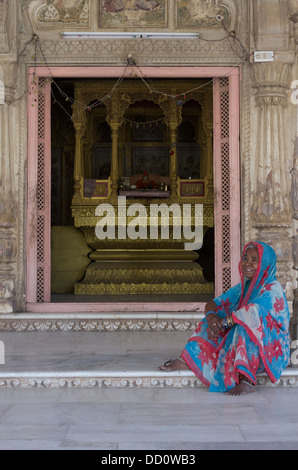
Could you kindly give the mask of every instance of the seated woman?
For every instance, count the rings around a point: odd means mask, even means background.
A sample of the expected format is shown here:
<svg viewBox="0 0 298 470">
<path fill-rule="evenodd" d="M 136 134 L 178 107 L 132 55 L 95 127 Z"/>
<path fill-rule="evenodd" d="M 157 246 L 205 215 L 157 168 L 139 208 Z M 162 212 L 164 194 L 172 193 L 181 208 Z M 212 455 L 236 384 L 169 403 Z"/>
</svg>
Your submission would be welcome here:
<svg viewBox="0 0 298 470">
<path fill-rule="evenodd" d="M 240 395 L 254 391 L 257 382 L 256 377 L 258 373 L 265 371 L 273 383 L 277 381 L 283 370 L 287 367 L 290 356 L 289 321 L 289 312 L 286 297 L 280 284 L 276 279 L 276 256 L 274 250 L 266 244 L 261 242 L 250 242 L 245 246 L 239 266 L 241 282 L 222 295 L 208 302 L 205 309 L 205 317 L 200 323 L 188 342 L 180 357 L 175 360 L 166 362 L 160 369 L 166 371 L 184 370 L 190 368 L 201 381 L 208 386 L 210 392 L 226 392 L 231 395 Z"/>
</svg>

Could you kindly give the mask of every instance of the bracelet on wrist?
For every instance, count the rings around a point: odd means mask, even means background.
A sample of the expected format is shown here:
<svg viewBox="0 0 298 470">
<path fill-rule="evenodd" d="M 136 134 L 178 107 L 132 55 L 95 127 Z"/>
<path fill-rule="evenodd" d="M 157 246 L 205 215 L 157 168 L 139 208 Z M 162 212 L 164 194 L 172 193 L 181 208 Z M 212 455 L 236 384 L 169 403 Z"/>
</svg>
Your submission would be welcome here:
<svg viewBox="0 0 298 470">
<path fill-rule="evenodd" d="M 211 310 L 209 311 L 205 314 L 205 318 L 207 318 L 207 316 L 211 313 L 215 314 L 216 316 L 216 312 Z"/>
<path fill-rule="evenodd" d="M 234 325 L 234 324 L 233 320 L 232 315 L 230 315 L 226 317 L 223 321 L 223 327 L 226 329 L 232 328 Z"/>
</svg>

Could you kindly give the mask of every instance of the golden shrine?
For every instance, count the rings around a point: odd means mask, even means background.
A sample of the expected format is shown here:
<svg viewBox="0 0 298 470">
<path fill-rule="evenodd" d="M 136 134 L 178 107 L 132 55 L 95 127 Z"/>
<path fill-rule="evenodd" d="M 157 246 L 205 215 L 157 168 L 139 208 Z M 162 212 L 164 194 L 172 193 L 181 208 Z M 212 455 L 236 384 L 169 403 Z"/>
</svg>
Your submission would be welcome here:
<svg viewBox="0 0 298 470">
<path fill-rule="evenodd" d="M 188 221 L 194 233 L 200 224 L 203 234 L 214 225 L 213 169 L 213 113 L 212 84 L 208 85 L 208 80 L 150 80 L 150 91 L 145 81 L 129 77 L 116 86 L 114 80 L 94 81 L 75 81 L 72 119 L 75 131 L 74 182 L 72 209 L 74 225 L 83 231 L 88 245 L 92 250 L 84 278 L 74 286 L 74 294 L 84 295 L 163 294 L 212 294 L 214 290 L 213 282 L 208 282 L 204 277 L 197 250 L 185 249 L 185 244 L 191 241 L 185 229 L 186 214 L 183 209 L 188 208 Z M 112 233 L 108 233 L 107 217 L 110 213 L 112 219 Z M 200 219 L 196 219 L 196 207 L 202 207 Z M 153 229 L 151 214 L 152 207 L 156 210 Z M 179 232 L 175 231 L 180 221 L 183 227 Z M 168 231 L 162 232 L 166 221 Z M 193 90 L 184 95 L 185 90 Z"/>
</svg>

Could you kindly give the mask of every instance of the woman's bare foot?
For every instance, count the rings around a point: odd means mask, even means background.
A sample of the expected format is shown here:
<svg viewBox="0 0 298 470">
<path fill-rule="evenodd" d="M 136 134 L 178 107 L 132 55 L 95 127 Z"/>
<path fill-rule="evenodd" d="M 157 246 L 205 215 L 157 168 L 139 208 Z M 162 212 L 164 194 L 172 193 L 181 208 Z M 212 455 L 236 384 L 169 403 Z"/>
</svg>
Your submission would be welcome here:
<svg viewBox="0 0 298 470">
<path fill-rule="evenodd" d="M 244 380 L 243 379 L 240 383 L 227 392 L 225 393 L 228 395 L 243 395 L 255 392 L 256 388 L 254 384 L 248 381 Z"/>
<path fill-rule="evenodd" d="M 163 365 L 159 367 L 160 370 L 169 372 L 173 371 L 182 370 L 189 370 L 189 367 L 181 357 L 176 358 L 178 359 L 166 361 Z"/>
</svg>

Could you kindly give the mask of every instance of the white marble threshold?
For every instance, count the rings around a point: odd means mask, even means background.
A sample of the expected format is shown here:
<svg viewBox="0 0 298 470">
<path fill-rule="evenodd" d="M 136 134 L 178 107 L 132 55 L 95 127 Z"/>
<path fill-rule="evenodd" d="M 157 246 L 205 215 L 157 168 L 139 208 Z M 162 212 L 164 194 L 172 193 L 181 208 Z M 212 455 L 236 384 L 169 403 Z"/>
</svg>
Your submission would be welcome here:
<svg viewBox="0 0 298 470">
<path fill-rule="evenodd" d="M 77 312 L 71 313 L 67 312 L 59 313 L 61 312 L 53 313 L 49 312 L 45 313 L 33 313 L 29 312 L 13 313 L 0 314 L 0 321 L 11 320 L 46 320 L 44 319 L 53 320 L 89 320 L 124 319 L 143 319 L 141 318 L 150 319 L 194 319 L 198 320 L 202 319 L 204 315 L 203 312 L 183 311 L 184 312 L 175 311 L 171 312 L 155 311 L 146 312 L 142 311 L 124 312 L 115 311 L 113 312 Z"/>
<path fill-rule="evenodd" d="M 133 331 L 131 330 L 140 331 L 157 331 L 193 331 L 196 327 L 198 322 L 202 319 L 204 314 L 201 312 L 167 312 L 163 311 L 147 312 L 116 312 L 80 313 L 52 313 L 48 312 L 44 313 L 20 313 L 0 314 L 0 331 L 13 331 L 17 332 L 32 331 Z"/>
<path fill-rule="evenodd" d="M 190 371 L 179 371 L 165 374 L 163 371 L 144 371 L 140 370 L 134 371 L 96 371 L 57 371 L 5 372 L 0 372 L 0 388 L 99 388 L 185 388 L 203 388 L 204 386 L 198 378 Z M 282 374 L 279 380 L 273 384 L 266 374 L 260 374 L 257 378 L 259 386 L 280 387 L 298 387 L 298 369 L 288 367 Z"/>
</svg>

